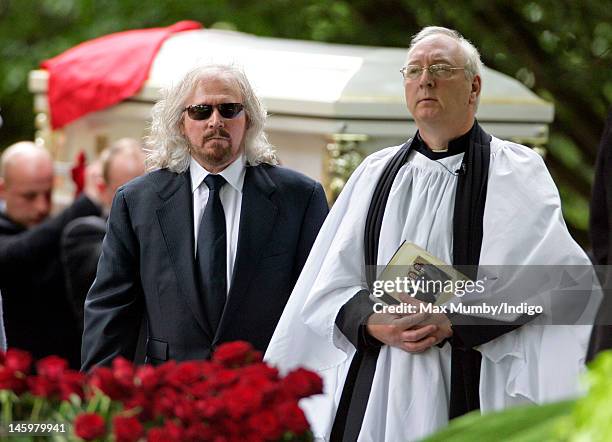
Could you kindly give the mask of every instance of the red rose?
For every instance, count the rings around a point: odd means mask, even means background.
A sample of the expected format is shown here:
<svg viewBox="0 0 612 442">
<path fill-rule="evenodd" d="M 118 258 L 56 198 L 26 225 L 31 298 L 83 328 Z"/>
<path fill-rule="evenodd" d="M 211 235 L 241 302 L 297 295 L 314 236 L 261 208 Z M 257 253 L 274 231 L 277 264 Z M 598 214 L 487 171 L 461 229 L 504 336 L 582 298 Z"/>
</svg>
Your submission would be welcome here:
<svg viewBox="0 0 612 442">
<path fill-rule="evenodd" d="M 59 381 L 59 385 L 60 397 L 61 400 L 69 400 L 71 395 L 75 394 L 81 398 L 84 398 L 84 386 L 86 379 L 86 375 L 82 373 L 72 370 L 66 370 L 63 374 Z"/>
<path fill-rule="evenodd" d="M 211 376 L 209 379 L 210 386 L 213 391 L 225 389 L 236 383 L 239 378 L 239 376 L 236 370 L 224 369 L 219 369 L 218 372 Z"/>
<path fill-rule="evenodd" d="M 137 442 L 144 434 L 144 430 L 142 424 L 134 417 L 128 417 L 116 416 L 113 420 L 113 430 L 116 442 Z"/>
<path fill-rule="evenodd" d="M 250 343 L 243 341 L 234 341 L 236 342 L 227 343 L 220 345 L 215 351 L 212 357 L 213 361 L 221 364 L 227 367 L 235 367 L 245 365 L 254 362 L 259 362 L 262 358 L 261 353 L 254 350 Z"/>
<path fill-rule="evenodd" d="M 271 400 L 276 394 L 280 389 L 280 382 L 271 380 L 265 376 L 257 375 L 253 375 L 247 376 L 241 373 L 239 384 L 239 386 L 245 386 L 257 390 L 262 396 L 262 400 Z"/>
<path fill-rule="evenodd" d="M 139 419 L 143 421 L 149 420 L 153 418 L 153 404 L 151 399 L 141 391 L 138 391 L 129 398 L 123 402 L 124 408 L 126 410 L 137 408 L 140 410 L 138 416 Z"/>
<path fill-rule="evenodd" d="M 253 431 L 250 431 L 249 433 L 241 435 L 241 439 L 240 442 L 265 442 L 266 439 L 262 435 L 257 432 Z"/>
<path fill-rule="evenodd" d="M 154 367 L 150 365 L 144 365 L 137 368 L 136 373 L 136 378 L 135 382 L 142 387 L 143 390 L 147 392 L 154 392 L 158 385 L 159 381 L 159 375 L 156 371 Z"/>
<path fill-rule="evenodd" d="M 115 400 L 122 400 L 130 396 L 131 391 L 118 383 L 110 369 L 106 367 L 99 367 L 93 370 L 91 377 L 90 385 L 96 387 L 112 399 Z"/>
<path fill-rule="evenodd" d="M 221 436 L 219 436 L 214 440 L 238 441 L 242 442 L 244 439 L 244 435 L 248 433 L 248 429 L 243 422 L 239 421 L 229 418 L 225 418 L 214 423 L 215 427 L 217 428 L 217 432 L 221 434 Z"/>
<path fill-rule="evenodd" d="M 152 428 L 152 429 L 148 431 L 147 438 L 147 442 L 181 442 L 185 439 L 185 435 L 183 429 L 178 426 L 171 421 L 167 421 L 163 427 Z"/>
<path fill-rule="evenodd" d="M 171 421 L 166 421 L 166 422 L 163 428 L 170 437 L 170 440 L 175 441 L 182 441 L 184 437 L 184 432 L 182 427 Z"/>
<path fill-rule="evenodd" d="M 28 386 L 26 380 L 26 376 L 22 373 L 0 365 L 0 390 L 8 390 L 13 392 L 18 395 L 22 393 L 27 390 Z"/>
<path fill-rule="evenodd" d="M 132 363 L 123 357 L 119 356 L 114 359 L 112 363 L 112 370 L 113 376 L 117 383 L 128 389 L 132 389 L 134 385 L 134 381 L 135 369 Z"/>
<path fill-rule="evenodd" d="M 157 427 L 149 430 L 147 434 L 147 441 L 150 442 L 168 442 L 170 439 L 170 437 L 163 428 L 159 427 Z"/>
<path fill-rule="evenodd" d="M 155 373 L 157 377 L 158 381 L 158 385 L 163 385 L 166 381 L 166 377 L 172 372 L 173 372 L 177 365 L 176 361 L 172 360 L 155 367 Z"/>
<path fill-rule="evenodd" d="M 184 441 L 192 441 L 196 442 L 214 440 L 214 438 L 217 434 L 214 430 L 214 428 L 209 425 L 198 422 L 192 424 L 185 429 L 183 437 L 184 437 Z"/>
<path fill-rule="evenodd" d="M 105 435 L 106 431 L 104 419 L 99 415 L 95 413 L 82 413 L 76 416 L 74 423 L 74 429 L 75 435 L 85 440 L 92 440 L 103 437 Z"/>
<path fill-rule="evenodd" d="M 226 403 L 222 398 L 218 397 L 212 397 L 205 399 L 196 401 L 195 404 L 196 409 L 200 418 L 211 421 L 217 420 L 218 419 L 226 414 Z"/>
<path fill-rule="evenodd" d="M 174 415 L 184 423 L 188 424 L 197 420 L 197 411 L 195 407 L 195 403 L 193 401 L 186 399 L 179 399 L 174 405 L 174 410 L 173 408 Z"/>
<path fill-rule="evenodd" d="M 284 390 L 289 394 L 298 399 L 304 398 L 313 395 L 323 393 L 323 384 L 320 376 L 313 372 L 302 368 L 299 368 L 289 373 L 282 381 Z"/>
<path fill-rule="evenodd" d="M 27 380 L 28 387 L 31 393 L 35 396 L 43 397 L 47 398 L 57 393 L 58 387 L 56 383 L 42 376 L 30 376 Z"/>
<path fill-rule="evenodd" d="M 4 362 L 4 366 L 9 369 L 14 371 L 18 371 L 25 374 L 29 372 L 32 361 L 32 357 L 28 352 L 16 349 L 11 348 L 5 353 Z"/>
<path fill-rule="evenodd" d="M 241 368 L 241 376 L 251 376 L 264 377 L 273 381 L 279 380 L 278 371 L 275 367 L 268 366 L 265 362 L 258 362 L 245 367 Z"/>
<path fill-rule="evenodd" d="M 253 432 L 257 432 L 267 440 L 279 440 L 283 433 L 283 429 L 278 417 L 271 411 L 266 410 L 258 413 L 252 416 L 248 419 L 248 425 Z"/>
<path fill-rule="evenodd" d="M 39 375 L 51 380 L 56 380 L 60 379 L 68 367 L 68 363 L 65 359 L 52 355 L 44 358 L 38 361 L 36 365 L 38 375 Z"/>
<path fill-rule="evenodd" d="M 263 400 L 263 393 L 254 388 L 247 386 L 237 386 L 225 391 L 222 395 L 225 399 L 229 415 L 236 419 L 242 418 L 245 414 L 249 414 L 254 412 L 261 408 Z"/>
<path fill-rule="evenodd" d="M 303 412 L 295 402 L 286 402 L 276 407 L 275 413 L 281 421 L 286 429 L 297 435 L 301 435 L 310 428 L 307 420 Z"/>
<path fill-rule="evenodd" d="M 154 397 L 153 402 L 153 412 L 155 416 L 164 416 L 168 418 L 172 418 L 174 410 L 174 404 L 178 401 L 179 397 L 176 391 L 168 387 L 164 387 L 159 390 L 158 394 Z"/>
<path fill-rule="evenodd" d="M 208 361 L 200 361 L 200 368 L 202 376 L 205 378 L 215 374 L 217 371 L 221 369 L 220 365 L 214 362 L 210 361 L 206 360 Z"/>
<path fill-rule="evenodd" d="M 167 375 L 166 380 L 170 385 L 180 389 L 185 389 L 187 386 L 196 382 L 202 377 L 202 373 L 200 369 L 200 363 L 196 361 L 192 361 L 188 362 L 179 363 L 174 370 Z"/>
<path fill-rule="evenodd" d="M 210 397 L 215 393 L 211 384 L 208 380 L 202 380 L 204 381 L 199 381 L 189 386 L 189 392 L 193 397 L 198 399 L 202 399 Z"/>
</svg>

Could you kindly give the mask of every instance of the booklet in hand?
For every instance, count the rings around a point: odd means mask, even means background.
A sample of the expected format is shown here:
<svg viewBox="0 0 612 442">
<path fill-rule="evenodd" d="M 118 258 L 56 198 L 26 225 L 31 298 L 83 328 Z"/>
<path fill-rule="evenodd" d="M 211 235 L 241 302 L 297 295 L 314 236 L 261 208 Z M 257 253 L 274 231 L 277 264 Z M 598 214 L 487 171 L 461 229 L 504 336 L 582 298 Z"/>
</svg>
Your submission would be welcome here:
<svg viewBox="0 0 612 442">
<path fill-rule="evenodd" d="M 446 263 L 415 244 L 404 241 L 380 274 L 374 285 L 380 290 L 375 290 L 370 296 L 374 302 L 381 302 L 388 305 L 398 304 L 402 302 L 399 294 L 401 293 L 435 305 L 443 305 L 452 299 L 454 295 L 453 290 L 457 281 L 471 281 L 469 278 Z"/>
</svg>

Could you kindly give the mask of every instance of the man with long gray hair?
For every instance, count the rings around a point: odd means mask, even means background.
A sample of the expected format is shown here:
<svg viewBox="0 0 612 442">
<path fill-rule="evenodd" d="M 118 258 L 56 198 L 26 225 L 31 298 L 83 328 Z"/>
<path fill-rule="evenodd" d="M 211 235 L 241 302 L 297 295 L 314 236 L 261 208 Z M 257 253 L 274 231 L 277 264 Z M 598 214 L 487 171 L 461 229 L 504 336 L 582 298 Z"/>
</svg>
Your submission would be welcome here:
<svg viewBox="0 0 612 442">
<path fill-rule="evenodd" d="M 85 303 L 85 323 L 82 352 L 83 369 L 110 362 L 117 355 L 133 359 L 141 317 L 148 323 L 146 361 L 152 363 L 174 360 L 206 359 L 218 343 L 244 339 L 264 351 L 328 211 L 324 192 L 320 184 L 296 172 L 277 166 L 277 160 L 264 132 L 266 112 L 242 71 L 234 66 L 210 65 L 193 69 L 176 85 L 168 90 L 153 109 L 148 164 L 153 171 L 118 190 L 113 202 L 96 278 Z"/>
</svg>

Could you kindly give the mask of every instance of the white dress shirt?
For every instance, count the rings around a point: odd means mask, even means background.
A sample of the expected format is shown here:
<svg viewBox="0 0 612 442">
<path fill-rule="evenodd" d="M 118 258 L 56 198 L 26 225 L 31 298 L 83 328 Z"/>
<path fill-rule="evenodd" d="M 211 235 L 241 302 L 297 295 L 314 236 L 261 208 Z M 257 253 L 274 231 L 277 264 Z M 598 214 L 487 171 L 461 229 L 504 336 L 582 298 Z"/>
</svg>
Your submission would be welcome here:
<svg viewBox="0 0 612 442">
<path fill-rule="evenodd" d="M 224 211 L 226 224 L 227 246 L 227 289 L 229 293 L 231 283 L 237 248 L 241 210 L 242 194 L 246 162 L 244 156 L 241 156 L 219 173 L 228 182 L 220 189 L 220 198 Z M 195 242 L 194 255 L 197 251 L 197 241 L 200 222 L 208 200 L 209 192 L 208 186 L 204 182 L 204 178 L 210 173 L 191 157 L 190 172 L 192 188 L 193 208 L 194 217 L 193 221 Z"/>
</svg>

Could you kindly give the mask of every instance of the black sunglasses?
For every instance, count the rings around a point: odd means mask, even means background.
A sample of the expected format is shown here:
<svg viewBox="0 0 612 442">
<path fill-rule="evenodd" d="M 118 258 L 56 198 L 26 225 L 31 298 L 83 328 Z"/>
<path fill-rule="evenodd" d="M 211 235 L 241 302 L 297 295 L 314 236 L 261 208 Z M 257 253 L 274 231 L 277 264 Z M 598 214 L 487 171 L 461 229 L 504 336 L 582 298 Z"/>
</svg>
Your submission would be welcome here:
<svg viewBox="0 0 612 442">
<path fill-rule="evenodd" d="M 244 105 L 240 103 L 222 103 L 217 105 L 203 104 L 197 104 L 188 106 L 182 110 L 187 112 L 188 116 L 193 120 L 205 120 L 211 117 L 213 109 L 217 109 L 219 113 L 223 118 L 230 119 L 237 117 L 244 108 Z"/>
</svg>

